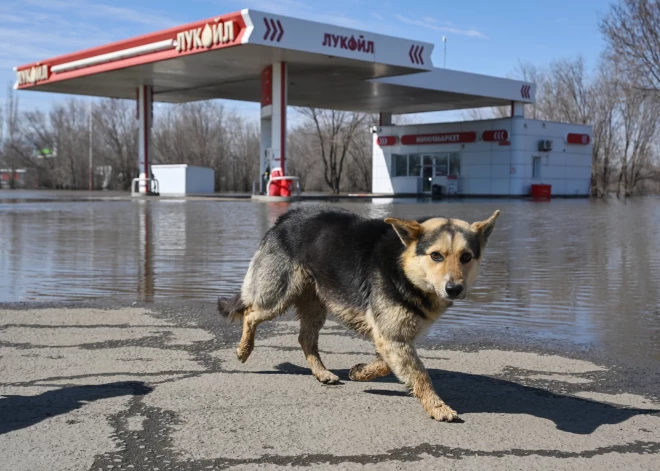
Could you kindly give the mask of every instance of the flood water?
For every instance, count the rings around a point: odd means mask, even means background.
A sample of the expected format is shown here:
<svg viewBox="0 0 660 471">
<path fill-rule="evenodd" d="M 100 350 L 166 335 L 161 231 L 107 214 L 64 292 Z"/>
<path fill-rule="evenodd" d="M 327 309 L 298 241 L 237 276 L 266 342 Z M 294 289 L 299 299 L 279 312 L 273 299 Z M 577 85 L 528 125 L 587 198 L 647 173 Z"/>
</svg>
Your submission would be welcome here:
<svg viewBox="0 0 660 471">
<path fill-rule="evenodd" d="M 660 361 L 660 198 L 647 198 L 625 201 L 554 200 L 543 204 L 517 200 L 446 202 L 395 200 L 336 203 L 346 208 L 370 217 L 415 217 L 434 214 L 473 220 L 487 218 L 496 208 L 502 211 L 488 247 L 479 280 L 465 301 L 456 303 L 429 335 L 440 335 L 443 328 L 517 328 L 548 337 L 602 347 L 611 353 Z M 211 200 L 131 200 L 125 197 L 103 201 L 75 201 L 67 197 L 43 198 L 41 193 L 0 191 L 0 302 L 71 300 L 96 298 L 146 302 L 189 299 L 213 303 L 218 295 L 236 293 L 260 238 L 275 219 L 293 205 Z"/>
</svg>

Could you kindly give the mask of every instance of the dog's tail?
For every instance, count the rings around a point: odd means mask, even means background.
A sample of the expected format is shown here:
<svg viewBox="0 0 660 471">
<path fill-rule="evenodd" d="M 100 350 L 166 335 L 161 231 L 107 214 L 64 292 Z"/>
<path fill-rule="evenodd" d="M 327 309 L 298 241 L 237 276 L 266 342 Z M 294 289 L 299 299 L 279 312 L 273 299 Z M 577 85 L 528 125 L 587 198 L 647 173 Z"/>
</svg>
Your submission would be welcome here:
<svg viewBox="0 0 660 471">
<path fill-rule="evenodd" d="M 241 321 L 247 306 L 243 303 L 240 293 L 230 297 L 219 296 L 217 301 L 218 305 L 218 309 L 221 316 L 227 318 L 230 322 Z"/>
</svg>

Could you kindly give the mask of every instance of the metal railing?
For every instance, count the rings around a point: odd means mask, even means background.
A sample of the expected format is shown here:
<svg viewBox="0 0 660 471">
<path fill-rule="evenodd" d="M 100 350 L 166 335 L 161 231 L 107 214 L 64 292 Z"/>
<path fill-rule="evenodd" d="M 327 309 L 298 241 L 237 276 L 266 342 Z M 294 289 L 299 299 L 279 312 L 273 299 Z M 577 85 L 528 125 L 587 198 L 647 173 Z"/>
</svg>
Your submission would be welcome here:
<svg viewBox="0 0 660 471">
<path fill-rule="evenodd" d="M 140 184 L 143 182 L 148 185 L 150 194 L 159 194 L 159 183 L 157 179 L 145 178 L 135 178 L 132 180 L 131 191 L 132 196 L 140 195 L 140 190 L 139 192 Z M 138 184 L 136 187 L 136 183 Z"/>
<path fill-rule="evenodd" d="M 295 181 L 296 183 L 296 196 L 298 196 L 299 197 L 301 193 L 300 190 L 299 178 L 294 176 L 283 176 L 279 177 L 271 177 L 268 182 L 267 185 L 266 191 L 266 195 L 270 195 L 270 186 L 273 181 L 279 181 L 286 180 Z"/>
</svg>

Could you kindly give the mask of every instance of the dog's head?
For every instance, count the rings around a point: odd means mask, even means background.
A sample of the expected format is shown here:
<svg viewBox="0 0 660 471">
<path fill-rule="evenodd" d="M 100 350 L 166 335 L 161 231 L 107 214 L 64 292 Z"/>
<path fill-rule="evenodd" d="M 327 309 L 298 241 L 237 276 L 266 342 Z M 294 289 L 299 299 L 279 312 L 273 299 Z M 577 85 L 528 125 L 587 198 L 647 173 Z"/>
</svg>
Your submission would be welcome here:
<svg viewBox="0 0 660 471">
<path fill-rule="evenodd" d="M 469 287 L 474 283 L 478 275 L 483 254 L 500 212 L 498 209 L 487 220 L 471 223 L 456 219 L 433 218 L 420 223 L 416 221 L 393 218 L 386 218 L 385 222 L 392 225 L 405 247 L 401 260 L 403 269 L 408 279 L 420 289 L 426 292 L 434 292 L 440 297 L 446 300 L 461 299 L 465 297 Z"/>
</svg>

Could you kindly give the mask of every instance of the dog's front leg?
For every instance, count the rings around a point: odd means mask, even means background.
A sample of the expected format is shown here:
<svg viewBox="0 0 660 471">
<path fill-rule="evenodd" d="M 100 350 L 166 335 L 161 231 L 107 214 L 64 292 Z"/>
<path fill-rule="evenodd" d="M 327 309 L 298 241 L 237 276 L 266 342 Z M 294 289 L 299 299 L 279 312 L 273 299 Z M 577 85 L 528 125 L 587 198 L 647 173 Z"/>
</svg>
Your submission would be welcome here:
<svg viewBox="0 0 660 471">
<path fill-rule="evenodd" d="M 435 391 L 429 375 L 427 371 L 419 358 L 413 345 L 407 342 L 395 341 L 382 337 L 375 340 L 377 350 L 397 377 L 405 383 L 415 397 L 419 399 L 426 412 L 436 420 L 450 422 L 458 418 L 458 414 L 443 402 Z"/>
</svg>

